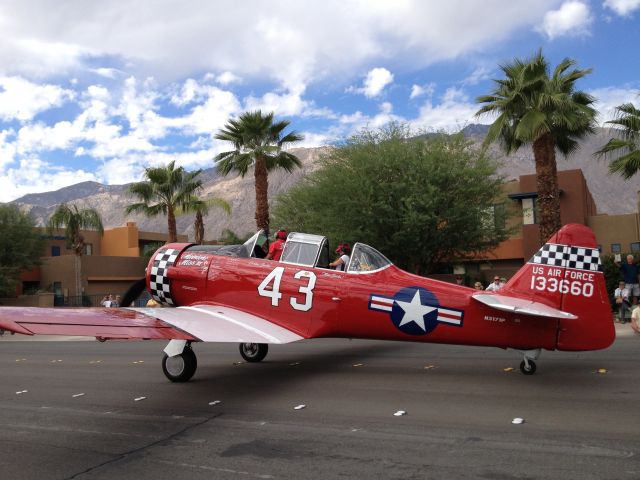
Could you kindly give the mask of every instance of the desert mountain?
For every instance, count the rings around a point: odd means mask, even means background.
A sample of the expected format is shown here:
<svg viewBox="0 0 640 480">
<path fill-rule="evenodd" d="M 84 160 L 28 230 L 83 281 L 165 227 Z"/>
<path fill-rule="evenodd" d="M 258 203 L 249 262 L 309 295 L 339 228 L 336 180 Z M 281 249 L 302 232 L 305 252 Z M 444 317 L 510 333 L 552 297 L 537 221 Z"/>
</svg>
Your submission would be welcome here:
<svg viewBox="0 0 640 480">
<path fill-rule="evenodd" d="M 94 182 L 83 182 L 57 191 L 26 195 L 14 201 L 35 217 L 40 225 L 44 225 L 59 203 L 69 202 L 96 209 L 101 215 L 106 228 L 121 226 L 127 221 L 136 221 L 142 231 L 166 231 L 166 221 L 164 217 L 149 218 L 135 215 L 124 217 L 124 209 L 132 200 L 127 194 L 127 185 L 104 185 Z M 593 153 L 606 143 L 610 137 L 609 131 L 601 129 L 595 134 L 584 140 L 577 151 L 568 158 L 557 156 L 558 170 L 582 169 L 597 206 L 599 213 L 620 214 L 636 212 L 640 177 L 625 181 L 618 176 L 608 175 L 607 162 L 594 159 Z M 238 176 L 218 177 L 213 168 L 203 171 L 204 188 L 203 197 L 221 197 L 228 201 L 232 208 L 232 216 L 213 209 L 205 220 L 205 239 L 218 239 L 224 229 L 229 229 L 238 234 L 244 234 L 255 230 L 255 203 L 253 175 L 249 174 L 243 178 Z M 306 149 L 302 148 L 292 150 L 302 161 L 303 167 L 290 174 L 283 172 L 275 172 L 269 175 L 269 195 L 270 199 L 289 189 L 316 168 L 321 155 L 328 147 Z M 520 175 L 534 173 L 533 153 L 530 148 L 524 148 L 515 154 L 507 156 L 501 153 L 497 147 L 492 147 L 493 154 L 501 163 L 501 173 L 508 179 L 515 179 Z M 482 125 L 469 125 L 463 132 L 478 146 L 486 133 L 487 127 Z M 178 231 L 193 237 L 193 217 L 189 215 L 178 218 Z"/>
</svg>

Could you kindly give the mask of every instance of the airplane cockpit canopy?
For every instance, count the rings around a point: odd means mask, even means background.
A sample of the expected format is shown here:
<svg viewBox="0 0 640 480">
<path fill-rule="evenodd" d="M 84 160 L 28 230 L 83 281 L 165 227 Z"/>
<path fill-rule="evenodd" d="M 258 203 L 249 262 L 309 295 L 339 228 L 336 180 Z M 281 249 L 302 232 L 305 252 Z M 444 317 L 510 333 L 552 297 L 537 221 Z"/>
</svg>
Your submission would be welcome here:
<svg viewBox="0 0 640 480">
<path fill-rule="evenodd" d="M 328 240 L 325 236 L 312 234 L 292 232 L 288 236 L 279 262 L 295 265 L 322 268 L 329 268 L 331 257 Z M 195 245 L 191 246 L 186 250 L 209 252 L 217 255 L 263 258 L 267 255 L 265 245 L 267 238 L 262 229 L 241 245 L 222 245 L 210 246 Z M 369 273 L 381 270 L 391 265 L 391 261 L 375 249 L 363 243 L 355 243 L 346 269 L 346 273 Z"/>
<path fill-rule="evenodd" d="M 299 233 L 290 233 L 287 238 L 280 261 L 280 262 L 298 265 L 325 268 L 329 268 L 329 246 L 326 237 L 318 235 Z"/>
<path fill-rule="evenodd" d="M 328 240 L 324 236 L 300 233 L 292 233 L 288 236 L 280 262 L 322 268 L 329 268 L 330 254 Z M 378 271 L 390 266 L 392 262 L 374 248 L 362 243 L 356 243 L 353 248 L 349 263 L 346 269 L 346 273 L 368 273 Z"/>
<path fill-rule="evenodd" d="M 362 243 L 356 243 L 353 248 L 348 267 L 346 272 L 361 273 L 367 273 L 381 270 L 391 265 L 393 263 L 374 248 Z"/>
</svg>

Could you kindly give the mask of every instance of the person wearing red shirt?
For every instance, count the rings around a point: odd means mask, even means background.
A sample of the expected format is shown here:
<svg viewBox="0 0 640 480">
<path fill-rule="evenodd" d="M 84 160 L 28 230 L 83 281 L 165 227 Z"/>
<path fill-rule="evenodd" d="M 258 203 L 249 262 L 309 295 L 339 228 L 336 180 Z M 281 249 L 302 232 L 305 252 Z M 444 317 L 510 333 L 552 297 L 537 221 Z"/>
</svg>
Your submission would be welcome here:
<svg viewBox="0 0 640 480">
<path fill-rule="evenodd" d="M 282 230 L 278 230 L 275 235 L 276 239 L 271 243 L 266 259 L 270 259 L 275 261 L 279 261 L 281 257 L 283 250 L 284 245 L 287 235 L 286 231 Z"/>
</svg>

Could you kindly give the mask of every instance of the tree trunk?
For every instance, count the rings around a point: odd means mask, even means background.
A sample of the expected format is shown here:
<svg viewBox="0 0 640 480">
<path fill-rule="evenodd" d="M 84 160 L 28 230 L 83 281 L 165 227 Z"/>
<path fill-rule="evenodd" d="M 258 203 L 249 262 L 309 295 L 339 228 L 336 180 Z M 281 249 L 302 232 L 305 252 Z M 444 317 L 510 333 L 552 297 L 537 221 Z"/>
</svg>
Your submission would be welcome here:
<svg viewBox="0 0 640 480">
<path fill-rule="evenodd" d="M 204 237 L 204 226 L 202 212 L 200 211 L 196 211 L 196 216 L 194 226 L 195 243 L 202 245 Z"/>
<path fill-rule="evenodd" d="M 76 253 L 74 261 L 75 277 L 76 289 L 75 287 L 76 300 L 81 303 L 78 304 L 82 306 L 82 287 L 81 264 L 81 255 L 77 254 Z"/>
<path fill-rule="evenodd" d="M 254 168 L 256 203 L 256 210 L 255 214 L 256 224 L 258 229 L 263 229 L 266 235 L 269 236 L 269 217 L 268 194 L 268 174 L 266 166 L 266 159 L 261 156 L 257 156 L 255 162 Z"/>
<path fill-rule="evenodd" d="M 174 211 L 170 206 L 167 211 L 168 227 L 168 232 L 169 238 L 168 243 L 172 243 L 177 242 L 176 220 Z"/>
<path fill-rule="evenodd" d="M 541 245 L 543 244 L 561 227 L 560 204 L 555 153 L 555 143 L 551 134 L 546 134 L 534 141 L 533 146 L 536 170 L 537 182 L 537 203 L 539 216 L 540 236 Z"/>
</svg>

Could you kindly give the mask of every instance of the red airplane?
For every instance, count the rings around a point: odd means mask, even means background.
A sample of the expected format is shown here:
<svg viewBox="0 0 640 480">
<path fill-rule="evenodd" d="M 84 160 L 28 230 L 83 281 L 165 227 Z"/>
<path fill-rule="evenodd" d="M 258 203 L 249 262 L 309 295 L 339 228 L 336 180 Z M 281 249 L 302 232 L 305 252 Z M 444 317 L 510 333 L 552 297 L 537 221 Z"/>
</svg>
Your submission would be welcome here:
<svg viewBox="0 0 640 480">
<path fill-rule="evenodd" d="M 154 254 L 147 267 L 146 278 L 123 297 L 123 304 L 129 304 L 146 286 L 154 299 L 165 308 L 0 308 L 0 328 L 26 335 L 41 334 L 94 336 L 99 339 L 169 339 L 161 366 L 169 381 L 184 382 L 191 378 L 198 367 L 192 345 L 197 342 L 238 342 L 242 357 L 249 362 L 259 362 L 266 356 L 269 344 L 282 344 L 310 338 L 332 337 L 411 341 L 498 347 L 519 350 L 523 358 L 520 367 L 523 374 L 534 374 L 540 350 L 580 351 L 604 349 L 614 341 L 615 332 L 597 245 L 592 231 L 585 226 L 573 224 L 562 227 L 498 292 L 480 291 L 410 274 L 394 266 L 386 257 L 370 246 L 356 242 L 345 272 L 329 269 L 330 251 L 327 239 L 323 236 L 297 233 L 289 233 L 280 261 L 263 260 L 264 233 L 258 232 L 242 246 L 205 246 L 177 243 L 165 245 Z"/>
</svg>

